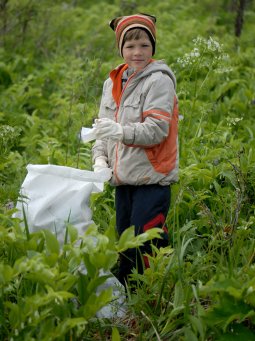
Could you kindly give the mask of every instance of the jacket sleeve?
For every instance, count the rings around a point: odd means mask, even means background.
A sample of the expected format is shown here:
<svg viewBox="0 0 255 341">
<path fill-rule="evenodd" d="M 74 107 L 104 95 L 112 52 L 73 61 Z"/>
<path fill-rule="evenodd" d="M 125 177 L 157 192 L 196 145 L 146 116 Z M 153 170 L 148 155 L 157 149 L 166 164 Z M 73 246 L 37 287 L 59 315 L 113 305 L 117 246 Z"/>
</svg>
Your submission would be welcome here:
<svg viewBox="0 0 255 341">
<path fill-rule="evenodd" d="M 150 86 L 146 92 L 143 107 L 142 118 L 142 122 L 139 122 L 126 125 L 123 128 L 124 135 L 123 142 L 134 147 L 140 147 L 149 148 L 162 142 L 168 136 L 172 113 L 174 105 L 174 98 L 175 94 L 174 83 L 168 75 L 161 73 L 151 75 L 150 80 Z"/>
<path fill-rule="evenodd" d="M 107 144 L 105 140 L 96 140 L 92 148 L 92 162 L 94 163 L 96 158 L 100 156 L 106 156 L 107 158 Z M 101 118 L 106 116 L 105 113 L 105 108 L 103 104 L 105 100 L 104 100 L 106 95 L 105 92 L 106 92 L 107 84 L 108 81 L 106 80 L 104 84 L 102 94 L 99 112 L 98 117 L 100 117 Z"/>
</svg>

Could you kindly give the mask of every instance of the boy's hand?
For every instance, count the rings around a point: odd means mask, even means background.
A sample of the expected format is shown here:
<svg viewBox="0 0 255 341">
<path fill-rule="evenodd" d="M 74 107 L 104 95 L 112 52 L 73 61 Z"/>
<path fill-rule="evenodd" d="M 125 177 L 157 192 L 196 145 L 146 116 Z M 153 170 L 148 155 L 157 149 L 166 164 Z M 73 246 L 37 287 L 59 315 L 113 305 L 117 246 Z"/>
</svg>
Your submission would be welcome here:
<svg viewBox="0 0 255 341">
<path fill-rule="evenodd" d="M 110 169 L 107 162 L 107 158 L 104 156 L 100 156 L 96 158 L 95 161 L 94 166 L 93 164 L 94 172 L 96 173 L 100 176 L 103 181 L 108 181 L 112 178 L 112 174 L 113 174 L 111 167 Z"/>
<path fill-rule="evenodd" d="M 123 130 L 122 126 L 118 123 L 117 123 L 110 119 L 106 118 L 101 118 L 103 119 L 99 119 L 95 120 L 95 124 L 93 126 L 95 129 L 95 133 L 96 139 L 102 139 L 109 138 L 112 140 L 118 141 L 122 141 L 123 137 Z"/>
<path fill-rule="evenodd" d="M 108 168 L 107 158 L 104 156 L 100 156 L 95 159 L 95 162 L 93 166 L 94 172 L 99 172 L 104 169 L 107 168 Z"/>
</svg>

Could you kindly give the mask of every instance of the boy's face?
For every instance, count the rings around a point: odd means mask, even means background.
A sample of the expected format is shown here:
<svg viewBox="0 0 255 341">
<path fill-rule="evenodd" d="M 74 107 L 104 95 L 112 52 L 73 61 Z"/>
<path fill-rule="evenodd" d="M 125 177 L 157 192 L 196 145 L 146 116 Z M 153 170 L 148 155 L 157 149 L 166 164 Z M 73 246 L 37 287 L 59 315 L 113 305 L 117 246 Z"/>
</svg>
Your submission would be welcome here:
<svg viewBox="0 0 255 341">
<path fill-rule="evenodd" d="M 153 48 L 150 40 L 146 32 L 142 32 L 141 36 L 139 39 L 135 39 L 129 40 L 125 42 L 122 49 L 122 53 L 125 63 L 129 65 L 129 67 L 131 67 L 135 69 L 135 71 L 142 69 L 150 62 L 152 56 L 153 50 Z"/>
</svg>

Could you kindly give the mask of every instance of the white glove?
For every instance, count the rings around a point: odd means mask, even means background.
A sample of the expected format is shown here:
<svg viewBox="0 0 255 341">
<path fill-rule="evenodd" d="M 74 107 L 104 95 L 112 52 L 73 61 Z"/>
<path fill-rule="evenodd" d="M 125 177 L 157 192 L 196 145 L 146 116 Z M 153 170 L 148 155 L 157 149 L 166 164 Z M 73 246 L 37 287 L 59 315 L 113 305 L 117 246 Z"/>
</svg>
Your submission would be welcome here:
<svg viewBox="0 0 255 341">
<path fill-rule="evenodd" d="M 118 141 L 122 141 L 123 137 L 123 129 L 121 125 L 110 119 L 106 118 L 103 118 L 95 120 L 95 124 L 93 126 L 95 129 L 95 133 L 96 139 L 101 139 L 110 138 L 111 140 Z"/>
<path fill-rule="evenodd" d="M 106 156 L 100 156 L 95 159 L 95 162 L 93 166 L 94 172 L 99 172 L 103 169 L 108 168 L 108 165 Z"/>
<path fill-rule="evenodd" d="M 104 156 L 100 156 L 96 158 L 95 161 L 94 166 L 93 164 L 94 172 L 96 173 L 101 177 L 102 181 L 108 181 L 111 179 L 112 175 L 112 169 L 108 167 L 107 158 Z"/>
</svg>

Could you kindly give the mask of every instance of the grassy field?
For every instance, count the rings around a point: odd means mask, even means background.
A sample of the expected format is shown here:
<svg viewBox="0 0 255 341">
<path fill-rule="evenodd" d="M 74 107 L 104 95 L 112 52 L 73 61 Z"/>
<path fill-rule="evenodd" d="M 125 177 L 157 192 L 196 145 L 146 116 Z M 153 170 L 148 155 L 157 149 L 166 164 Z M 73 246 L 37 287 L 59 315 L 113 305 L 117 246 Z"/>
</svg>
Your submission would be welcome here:
<svg viewBox="0 0 255 341">
<path fill-rule="evenodd" d="M 120 340 L 251 341 L 255 339 L 255 219 L 254 215 L 255 201 L 255 34 L 255 1 L 246 1 L 241 32 L 237 22 L 239 1 L 175 1 L 171 0 L 153 1 L 116 0 L 112 1 L 64 1 L 9 0 L 0 2 L 0 245 L 0 340 Z M 111 318 L 98 318 L 97 312 L 112 300 L 113 294 L 110 287 L 98 294 L 98 288 L 107 278 L 100 276 L 101 270 L 115 272 L 119 252 L 130 246 L 140 245 L 145 239 L 131 238 L 132 229 L 119 241 L 115 234 L 114 190 L 107 183 L 103 192 L 92 194 L 90 203 L 94 222 L 83 236 L 79 236 L 75 227 L 67 224 L 66 231 L 69 242 L 62 247 L 54 234 L 48 231 L 31 232 L 31 227 L 13 217 L 20 187 L 25 177 L 27 164 L 51 164 L 91 170 L 91 143 L 82 144 L 77 137 L 82 126 L 90 126 L 97 115 L 103 83 L 110 70 L 121 62 L 115 47 L 114 34 L 108 27 L 109 20 L 116 16 L 138 12 L 152 13 L 157 16 L 157 36 L 156 59 L 165 59 L 177 76 L 177 89 L 181 118 L 179 125 L 180 155 L 180 181 L 172 187 L 171 209 L 167 218 L 170 234 L 170 246 L 164 249 L 154 249 L 154 255 L 150 259 L 151 267 L 140 276 L 134 271 L 133 278 L 140 282 L 136 294 L 130 293 L 126 300 L 126 316 Z M 79 270 L 80 263 L 88 269 L 87 274 Z M 93 239 L 97 240 L 96 247 L 90 247 Z M 77 241 L 83 241 L 78 248 Z"/>
</svg>

